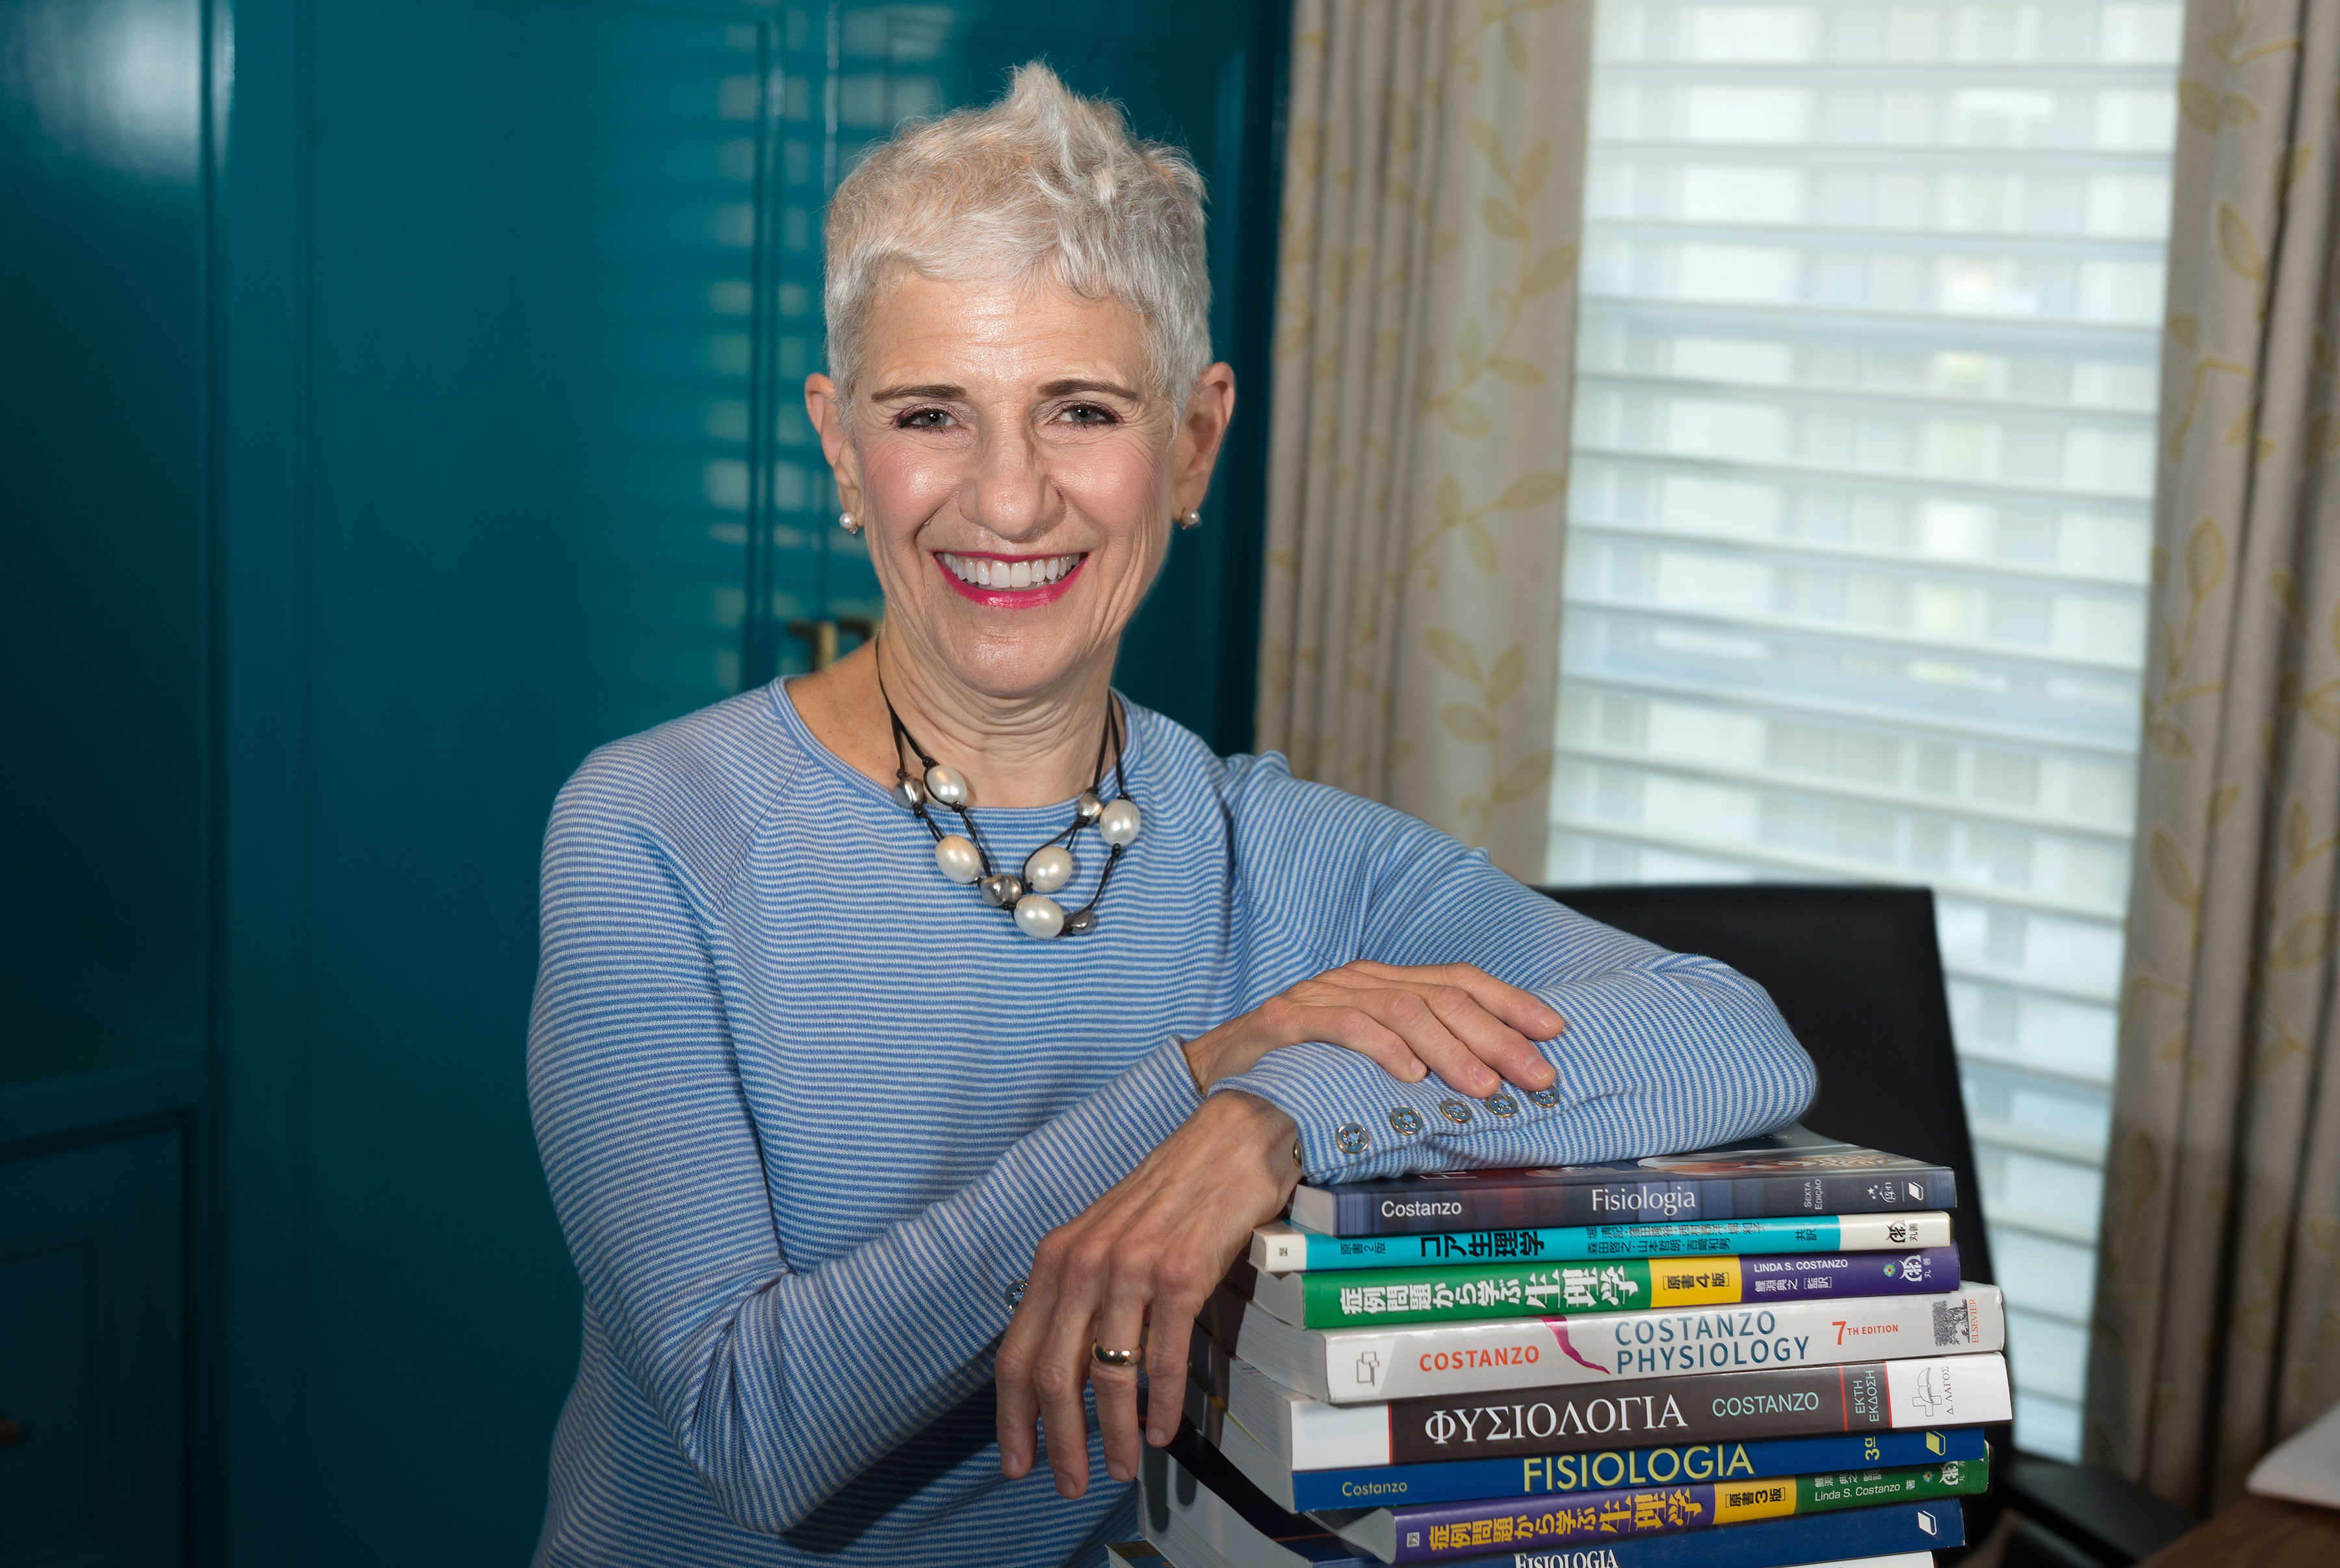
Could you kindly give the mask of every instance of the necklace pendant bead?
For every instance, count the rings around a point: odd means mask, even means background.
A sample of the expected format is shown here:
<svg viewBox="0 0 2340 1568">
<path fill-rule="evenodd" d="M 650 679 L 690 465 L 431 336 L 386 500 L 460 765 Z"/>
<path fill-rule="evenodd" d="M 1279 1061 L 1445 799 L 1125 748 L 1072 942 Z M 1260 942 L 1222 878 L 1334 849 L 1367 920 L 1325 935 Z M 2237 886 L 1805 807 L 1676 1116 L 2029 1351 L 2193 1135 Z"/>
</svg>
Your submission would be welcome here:
<svg viewBox="0 0 2340 1568">
<path fill-rule="evenodd" d="M 1098 831 L 1106 843 L 1116 847 L 1125 847 L 1135 840 L 1140 830 L 1140 814 L 1135 803 L 1120 797 L 1104 807 L 1098 823 Z"/>
<path fill-rule="evenodd" d="M 1098 922 L 1093 910 L 1085 909 L 1069 914 L 1066 919 L 1062 934 L 1068 936 L 1081 934 L 1093 930 Z"/>
<path fill-rule="evenodd" d="M 937 764 L 927 768 L 924 781 L 926 789 L 932 798 L 945 806 L 958 807 L 968 800 L 968 786 L 963 776 L 951 768 Z"/>
<path fill-rule="evenodd" d="M 964 835 L 949 834 L 936 843 L 935 856 L 938 869 L 948 881 L 962 885 L 973 883 L 983 873 L 982 859 L 975 844 Z"/>
<path fill-rule="evenodd" d="M 1060 846 L 1047 845 L 1036 852 L 1027 859 L 1024 870 L 1025 880 L 1035 892 L 1046 894 L 1054 893 L 1069 881 L 1075 871 L 1074 859 L 1067 850 Z"/>
<path fill-rule="evenodd" d="M 1095 823 L 1105 810 L 1102 801 L 1093 791 L 1084 791 L 1076 799 L 1075 810 L 1077 820 L 1085 823 Z"/>
<path fill-rule="evenodd" d="M 1026 895 L 1024 883 L 1012 873 L 1002 873 L 983 877 L 977 884 L 983 895 L 991 904 L 999 907 L 1013 907 Z"/>
<path fill-rule="evenodd" d="M 1016 904 L 1014 913 L 1017 926 L 1027 935 L 1039 939 L 1056 938 L 1066 929 L 1066 916 L 1060 905 L 1046 896 L 1035 894 L 1025 897 Z"/>
<path fill-rule="evenodd" d="M 915 810 L 927 799 L 924 784 L 917 780 L 905 775 L 887 792 L 904 807 Z"/>
</svg>

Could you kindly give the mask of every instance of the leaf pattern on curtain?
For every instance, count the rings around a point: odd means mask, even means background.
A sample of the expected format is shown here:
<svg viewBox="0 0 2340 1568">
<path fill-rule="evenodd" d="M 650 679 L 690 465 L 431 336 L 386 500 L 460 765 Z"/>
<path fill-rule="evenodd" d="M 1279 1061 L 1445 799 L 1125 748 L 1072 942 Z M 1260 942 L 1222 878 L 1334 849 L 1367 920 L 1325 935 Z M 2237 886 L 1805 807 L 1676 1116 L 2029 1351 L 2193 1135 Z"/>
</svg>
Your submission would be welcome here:
<svg viewBox="0 0 2340 1568">
<path fill-rule="evenodd" d="M 2340 7 L 2317 0 L 2194 0 L 2187 9 L 2163 380 L 2165 440 L 2158 473 L 2152 630 L 2140 756 L 2139 833 L 2085 1435 L 2087 1454 L 2177 1504 L 2206 1512 L 2233 1500 L 2259 1454 L 2340 1399 L 2340 1028 L 2334 941 L 2340 891 L 2340 429 L 2334 343 L 2340 331 Z"/>
<path fill-rule="evenodd" d="M 1264 596 L 1258 745 L 1285 750 L 1299 774 L 1390 802 L 1457 834 L 1526 881 L 1541 876 L 1548 836 L 1591 0 L 1298 0 L 1295 8 L 1274 365 L 1267 581 Z"/>
</svg>

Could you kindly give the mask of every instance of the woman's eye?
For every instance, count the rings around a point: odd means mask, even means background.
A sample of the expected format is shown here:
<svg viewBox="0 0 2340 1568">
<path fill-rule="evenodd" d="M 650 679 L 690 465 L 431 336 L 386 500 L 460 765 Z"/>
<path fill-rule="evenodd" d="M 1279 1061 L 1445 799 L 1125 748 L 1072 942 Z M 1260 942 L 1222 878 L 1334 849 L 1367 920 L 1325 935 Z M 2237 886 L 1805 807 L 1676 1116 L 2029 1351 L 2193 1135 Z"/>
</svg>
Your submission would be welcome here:
<svg viewBox="0 0 2340 1568">
<path fill-rule="evenodd" d="M 940 409 L 926 408 L 909 410 L 898 416 L 896 422 L 897 429 L 937 429 L 947 427 L 952 422 L 948 412 Z"/>
<path fill-rule="evenodd" d="M 1100 406 L 1085 404 L 1069 407 L 1062 416 L 1066 421 L 1078 425 L 1106 425 L 1117 422 L 1115 414 Z"/>
</svg>

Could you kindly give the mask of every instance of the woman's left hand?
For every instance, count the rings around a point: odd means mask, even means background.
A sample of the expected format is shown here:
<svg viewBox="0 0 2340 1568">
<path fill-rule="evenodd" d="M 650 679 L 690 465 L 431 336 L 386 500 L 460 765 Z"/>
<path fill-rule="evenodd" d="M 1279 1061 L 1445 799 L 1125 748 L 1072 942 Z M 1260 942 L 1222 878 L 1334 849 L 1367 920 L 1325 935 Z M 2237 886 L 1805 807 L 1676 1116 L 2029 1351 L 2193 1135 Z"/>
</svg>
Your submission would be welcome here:
<svg viewBox="0 0 2340 1568">
<path fill-rule="evenodd" d="M 1136 1401 L 1140 1366 L 1115 1367 L 1092 1361 L 1092 1346 L 1145 1350 L 1143 1366 L 1152 1386 L 1147 1434 L 1157 1445 L 1166 1443 L 1181 1416 L 1193 1319 L 1258 1227 L 1280 1213 L 1301 1173 L 1292 1156 L 1296 1126 L 1285 1113 L 1246 1093 L 1229 1091 L 1210 1097 L 1184 1124 L 1080 1216 L 1045 1237 L 996 1357 L 997 1432 L 1003 1474 L 1012 1480 L 1026 1474 L 1035 1460 L 1035 1421 L 1045 1434 L 1057 1490 L 1067 1498 L 1082 1496 L 1089 1481 L 1084 1384 L 1093 1385 L 1108 1470 L 1118 1482 L 1135 1476 L 1141 1455 Z"/>
</svg>

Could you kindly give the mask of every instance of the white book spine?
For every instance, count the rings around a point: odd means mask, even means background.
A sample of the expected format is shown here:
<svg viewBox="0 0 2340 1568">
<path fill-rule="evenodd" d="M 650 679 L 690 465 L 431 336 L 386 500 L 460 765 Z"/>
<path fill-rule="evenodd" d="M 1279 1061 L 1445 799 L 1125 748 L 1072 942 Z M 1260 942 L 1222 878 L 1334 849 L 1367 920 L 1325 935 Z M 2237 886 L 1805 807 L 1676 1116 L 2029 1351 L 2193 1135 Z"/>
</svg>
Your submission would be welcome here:
<svg viewBox="0 0 2340 1568">
<path fill-rule="evenodd" d="M 1376 1467 L 1394 1463 L 1391 1409 L 1385 1405 L 1334 1406 L 1279 1386 L 1259 1371 L 1238 1362 L 1229 1391 L 1228 1414 L 1248 1441 L 1273 1452 L 1290 1472 Z M 2003 1356 L 1989 1354 L 1923 1358 L 1887 1363 L 1887 1425 L 1894 1430 L 2002 1423 L 2012 1418 L 2010 1386 Z M 1618 1437 L 1616 1447 L 1662 1446 L 1669 1441 L 1661 1431 L 1643 1437 Z M 1722 1443 L 1745 1440 L 1702 1435 L 1698 1442 Z"/>
<path fill-rule="evenodd" d="M 1999 1350 L 2005 1346 L 2001 1295 L 1994 1285 L 1972 1285 L 1944 1296 L 1825 1298 L 1768 1305 L 1504 1319 L 1401 1329 L 1294 1330 L 1254 1307 L 1245 1308 L 1244 1340 L 1305 1334 L 1304 1391 L 1334 1405 L 1376 1403 L 1403 1398 L 1772 1367 L 1834 1364 Z"/>
</svg>

